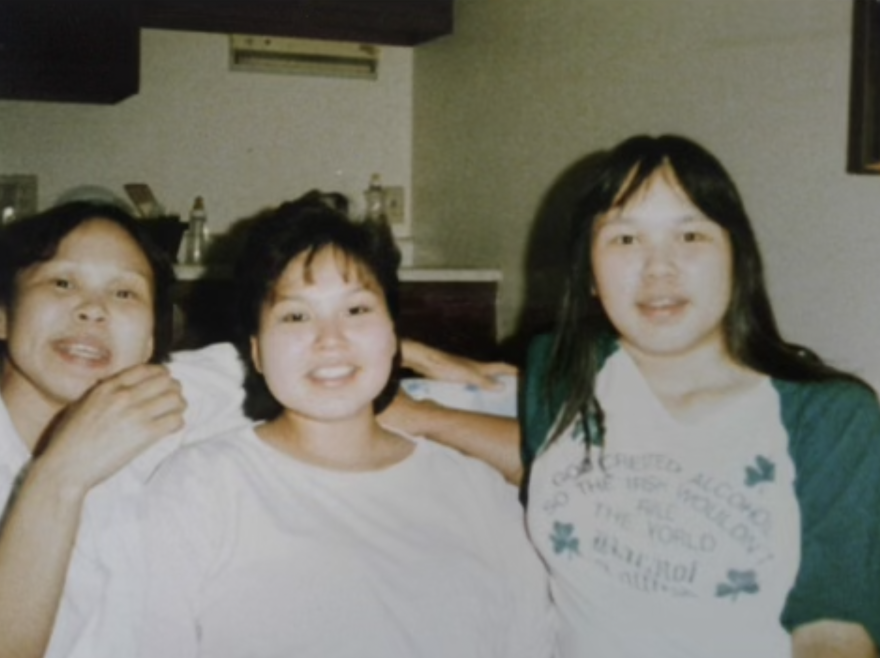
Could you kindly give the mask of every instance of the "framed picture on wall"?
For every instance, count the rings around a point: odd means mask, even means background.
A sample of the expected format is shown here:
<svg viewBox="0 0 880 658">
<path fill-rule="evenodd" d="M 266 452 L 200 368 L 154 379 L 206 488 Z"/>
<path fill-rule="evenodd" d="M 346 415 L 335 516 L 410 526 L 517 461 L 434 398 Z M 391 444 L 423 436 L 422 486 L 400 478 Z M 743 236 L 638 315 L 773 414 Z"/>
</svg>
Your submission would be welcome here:
<svg viewBox="0 0 880 658">
<path fill-rule="evenodd" d="M 857 174 L 880 174 L 880 0 L 854 0 L 853 12 L 849 130 L 847 172 Z"/>
</svg>

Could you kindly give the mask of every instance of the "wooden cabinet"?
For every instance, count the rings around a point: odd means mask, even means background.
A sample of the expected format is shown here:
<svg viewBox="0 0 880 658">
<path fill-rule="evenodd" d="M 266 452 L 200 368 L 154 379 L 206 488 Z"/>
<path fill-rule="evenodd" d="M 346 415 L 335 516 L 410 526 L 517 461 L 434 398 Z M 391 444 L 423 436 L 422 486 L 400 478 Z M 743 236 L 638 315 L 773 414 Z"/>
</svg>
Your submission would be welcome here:
<svg viewBox="0 0 880 658">
<path fill-rule="evenodd" d="M 412 46 L 452 32 L 453 16 L 453 0 L 141 0 L 141 23 L 143 27 L 207 32 L 236 33 L 362 42 L 406 46 Z"/>
<path fill-rule="evenodd" d="M 453 32 L 453 0 L 0 0 L 0 99 L 35 100 L 113 104 L 139 91 L 140 27 L 209 32 L 271 35 L 410 46 Z"/>
<path fill-rule="evenodd" d="M 451 352 L 485 360 L 498 358 L 499 353 L 496 338 L 496 303 L 498 284 L 497 277 L 483 275 L 469 280 L 449 280 L 448 276 L 441 275 L 439 280 L 426 280 L 422 274 L 418 280 L 408 280 L 404 272 L 400 286 L 400 312 L 399 330 L 402 337 L 411 338 Z M 177 282 L 174 298 L 181 314 L 175 349 L 195 348 L 214 342 L 232 340 L 234 335 L 231 282 L 224 279 L 200 279 Z"/>
<path fill-rule="evenodd" d="M 400 289 L 400 333 L 402 337 L 411 338 L 450 352 L 484 360 L 498 359 L 498 347 L 496 335 L 496 306 L 498 287 L 497 281 L 402 281 Z"/>
<path fill-rule="evenodd" d="M 139 57 L 140 37 L 135 0 L 1 0 L 0 5 L 0 98 L 70 102 L 115 103 L 137 92 L 139 83 Z"/>
</svg>

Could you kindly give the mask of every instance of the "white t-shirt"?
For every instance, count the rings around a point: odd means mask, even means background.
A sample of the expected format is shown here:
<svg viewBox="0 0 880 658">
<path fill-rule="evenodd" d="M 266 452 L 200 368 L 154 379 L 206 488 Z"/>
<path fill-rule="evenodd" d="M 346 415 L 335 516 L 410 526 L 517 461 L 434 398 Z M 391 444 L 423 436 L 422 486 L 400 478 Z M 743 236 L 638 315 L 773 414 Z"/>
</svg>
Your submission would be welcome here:
<svg viewBox="0 0 880 658">
<path fill-rule="evenodd" d="M 768 378 L 709 416 L 691 424 L 677 421 L 662 406 L 625 350 L 619 350 L 607 359 L 597 381 L 597 396 L 605 413 L 606 451 L 600 463 L 598 448 L 593 448 L 591 469 L 584 469 L 585 445 L 579 425 L 570 428 L 536 458 L 531 476 L 528 518 L 532 539 L 551 571 L 553 594 L 560 618 L 560 655 L 625 658 L 691 656 L 775 658 L 790 655 L 790 639 L 779 618 L 800 564 L 800 514 L 794 490 L 794 467 L 788 451 L 788 435 L 782 423 L 779 398 Z"/>
<path fill-rule="evenodd" d="M 217 344 L 198 350 L 175 353 L 169 365 L 172 375 L 180 381 L 187 404 L 184 430 L 160 441 L 119 472 L 89 493 L 84 506 L 79 532 L 47 657 L 65 656 L 77 642 L 100 600 L 107 595 L 106 571 L 115 559 L 118 541 L 114 536 L 130 525 L 132 518 L 131 506 L 146 480 L 160 462 L 182 444 L 201 440 L 230 429 L 251 424 L 242 411 L 243 392 L 242 387 L 243 370 L 235 348 L 229 344 Z M 17 480 L 30 461 L 30 454 L 12 424 L 5 406 L 0 399 L 0 504 L 5 511 Z"/>
<path fill-rule="evenodd" d="M 0 516 L 4 516 L 8 510 L 8 503 L 25 467 L 29 463 L 31 456 L 29 451 L 20 437 L 13 425 L 4 401 L 0 395 L 0 508 L 2 512 Z"/>
<path fill-rule="evenodd" d="M 545 569 L 527 539 L 516 491 L 484 464 L 427 441 L 416 440 L 413 454 L 397 464 L 379 471 L 343 473 L 307 465 L 269 446 L 248 429 L 183 449 L 166 462 L 150 485 L 142 510 L 144 557 L 135 553 L 128 572 L 113 574 L 112 579 L 145 587 L 143 608 L 125 610 L 110 599 L 102 611 L 103 636 L 94 641 L 90 658 L 116 658 L 120 655 L 171 658 L 281 657 L 384 658 L 538 658 L 551 655 L 554 638 Z"/>
</svg>

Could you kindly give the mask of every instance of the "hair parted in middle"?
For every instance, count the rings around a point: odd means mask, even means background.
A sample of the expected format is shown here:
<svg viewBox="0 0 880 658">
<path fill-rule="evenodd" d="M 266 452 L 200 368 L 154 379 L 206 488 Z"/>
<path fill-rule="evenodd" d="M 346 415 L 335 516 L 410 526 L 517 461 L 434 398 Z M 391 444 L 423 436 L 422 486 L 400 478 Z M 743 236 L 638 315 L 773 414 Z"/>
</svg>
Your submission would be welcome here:
<svg viewBox="0 0 880 658">
<path fill-rule="evenodd" d="M 858 379 L 827 365 L 808 349 L 785 342 L 780 334 L 769 299 L 758 242 L 737 187 L 721 163 L 701 145 L 675 134 L 656 137 L 641 135 L 627 139 L 603 155 L 584 184 L 573 218 L 566 291 L 557 322 L 557 330 L 544 387 L 545 403 L 561 409 L 551 441 L 580 415 L 589 444 L 602 444 L 604 435 L 603 413 L 595 397 L 595 380 L 610 342 L 618 335 L 596 294 L 592 257 L 592 241 L 596 222 L 609 211 L 622 207 L 643 189 L 656 172 L 666 169 L 687 198 L 709 219 L 721 226 L 729 236 L 732 254 L 731 299 L 721 324 L 728 353 L 737 363 L 774 378 L 796 381 L 819 381 L 833 378 Z"/>
</svg>

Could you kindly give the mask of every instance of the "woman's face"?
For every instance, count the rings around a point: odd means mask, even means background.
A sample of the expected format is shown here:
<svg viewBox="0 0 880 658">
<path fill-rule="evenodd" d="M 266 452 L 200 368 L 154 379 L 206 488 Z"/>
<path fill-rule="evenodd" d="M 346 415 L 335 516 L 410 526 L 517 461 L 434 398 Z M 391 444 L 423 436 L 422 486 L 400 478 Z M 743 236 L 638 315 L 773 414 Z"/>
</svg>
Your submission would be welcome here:
<svg viewBox="0 0 880 658">
<path fill-rule="evenodd" d="M 613 209 L 598 220 L 594 228 L 592 250 L 595 290 L 610 320 L 618 332 L 623 346 L 636 356 L 686 356 L 702 349 L 726 351 L 722 322 L 730 302 L 732 281 L 732 251 L 729 237 L 725 229 L 702 214 L 679 186 L 672 171 L 663 167 L 653 174 L 623 207 Z"/>
<path fill-rule="evenodd" d="M 299 417 L 324 421 L 343 420 L 361 414 L 372 414 L 372 403 L 388 382 L 397 345 L 397 339 L 383 293 L 373 277 L 333 248 L 329 246 L 314 255 L 308 277 L 304 267 L 304 256 L 298 256 L 288 264 L 262 308 L 257 336 L 252 338 L 252 355 L 257 369 L 262 373 L 273 396 L 290 412 Z"/>
<path fill-rule="evenodd" d="M 51 406 L 60 408 L 78 399 L 95 383 L 131 366 L 146 362 L 153 352 L 154 310 L 154 277 L 149 262 L 140 247 L 125 230 L 109 220 L 95 218 L 82 223 L 62 239 L 53 258 L 22 270 L 16 278 L 14 295 L 9 308 L 0 310 L 0 337 L 7 341 L 7 354 L 3 365 L 1 390 L 8 405 L 18 395 L 40 398 Z"/>
</svg>

